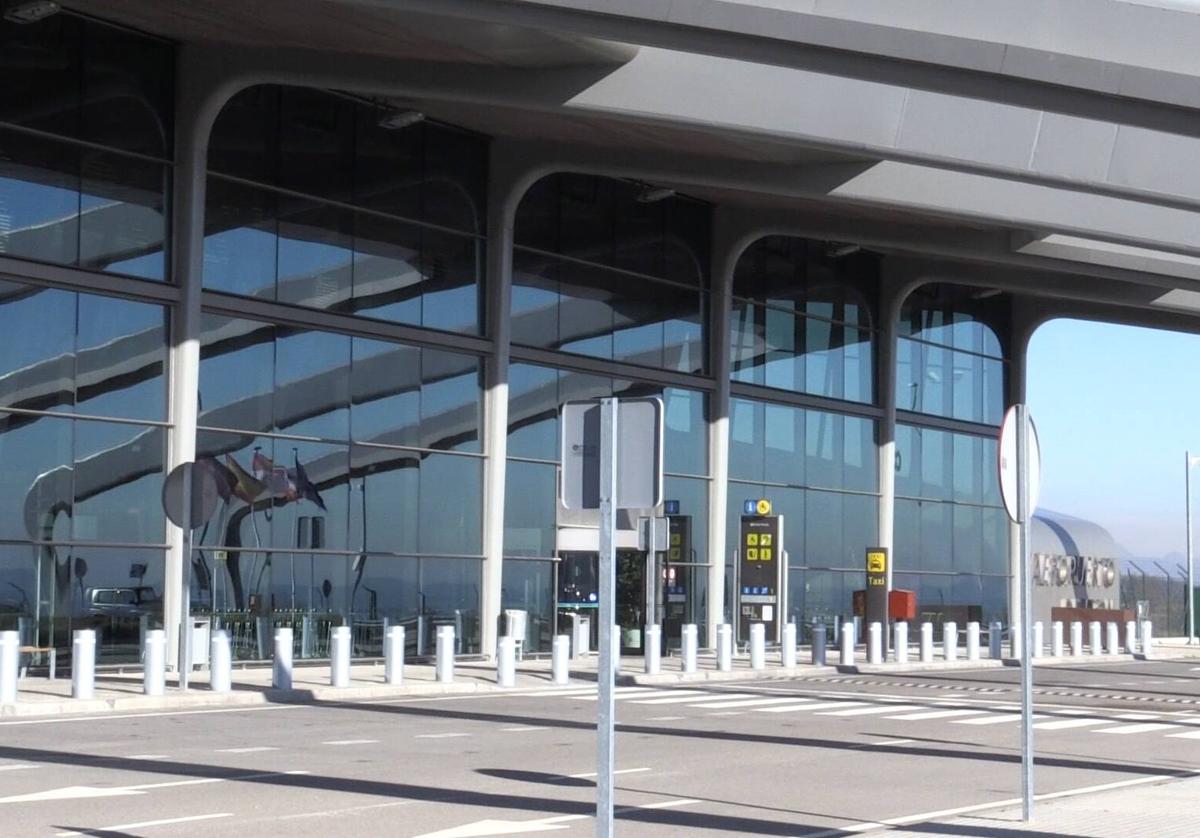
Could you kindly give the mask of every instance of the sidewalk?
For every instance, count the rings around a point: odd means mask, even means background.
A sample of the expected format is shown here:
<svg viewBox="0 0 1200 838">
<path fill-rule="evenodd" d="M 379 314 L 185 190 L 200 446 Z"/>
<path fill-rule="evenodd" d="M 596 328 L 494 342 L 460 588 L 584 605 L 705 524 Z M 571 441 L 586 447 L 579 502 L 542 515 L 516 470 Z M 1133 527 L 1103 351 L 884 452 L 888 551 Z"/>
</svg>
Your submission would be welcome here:
<svg viewBox="0 0 1200 838">
<path fill-rule="evenodd" d="M 1153 836 L 1157 838 L 1192 838 L 1200 834 L 1200 807 L 1195 806 L 1200 790 L 1200 778 L 1194 775 L 1186 778 L 1147 778 L 1091 788 L 1069 796 L 1042 795 L 1037 798 L 1034 807 L 1034 819 L 1029 823 L 1022 822 L 1020 805 L 982 810 L 974 814 L 902 826 L 875 833 L 885 838 L 930 838 L 934 836 L 975 836 L 979 838 L 1017 838 L 1024 835 L 1033 838 L 1112 838 L 1116 836 Z"/>
<path fill-rule="evenodd" d="M 209 689 L 207 671 L 192 672 L 187 693 L 178 690 L 176 677 L 168 672 L 165 696 L 144 696 L 141 671 L 132 666 L 120 671 L 97 671 L 94 699 L 72 699 L 70 672 L 54 680 L 33 676 L 20 680 L 17 704 L 0 706 L 0 718 L 180 710 L 282 703 L 349 702 L 483 692 L 505 692 L 554 689 L 549 659 L 527 659 L 517 665 L 515 687 L 498 687 L 494 663 L 480 660 L 457 660 L 453 684 L 438 683 L 433 662 L 406 663 L 403 686 L 385 685 L 383 661 L 361 662 L 352 666 L 349 687 L 331 687 L 329 662 L 296 662 L 290 691 L 272 688 L 270 664 L 234 666 L 231 693 L 214 693 Z M 864 651 L 857 652 L 855 664 L 816 666 L 802 661 L 811 660 L 810 650 L 801 648 L 795 669 L 782 668 L 777 651 L 768 654 L 766 669 L 753 671 L 746 656 L 735 656 L 731 672 L 718 671 L 713 654 L 701 654 L 696 673 L 682 673 L 680 657 L 664 657 L 660 674 L 645 674 L 642 657 L 628 657 L 621 660 L 619 685 L 661 685 L 783 679 L 844 674 L 898 674 L 933 671 L 974 670 L 1015 665 L 1015 661 L 1002 659 L 967 660 L 963 654 L 954 662 L 937 658 L 932 662 L 866 664 Z M 570 662 L 570 684 L 577 687 L 596 683 L 596 657 L 592 655 Z M 1127 654 L 1037 659 L 1037 666 L 1067 665 L 1087 661 L 1098 663 L 1126 663 L 1135 659 Z"/>
</svg>

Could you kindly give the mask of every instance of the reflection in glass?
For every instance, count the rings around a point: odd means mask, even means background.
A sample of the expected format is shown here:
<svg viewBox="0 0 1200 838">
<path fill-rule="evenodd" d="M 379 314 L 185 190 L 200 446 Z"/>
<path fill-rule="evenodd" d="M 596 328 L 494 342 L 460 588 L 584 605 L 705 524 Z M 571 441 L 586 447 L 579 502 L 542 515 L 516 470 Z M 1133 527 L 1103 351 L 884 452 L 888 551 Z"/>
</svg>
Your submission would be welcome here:
<svg viewBox="0 0 1200 838">
<path fill-rule="evenodd" d="M 75 424 L 73 535 L 77 540 L 124 543 L 163 543 L 165 527 L 161 498 L 165 456 L 165 435 L 162 428 L 78 420 Z"/>
<path fill-rule="evenodd" d="M 0 282 L 0 334 L 5 335 L 5 351 L 0 354 L 0 406 L 39 410 L 71 410 L 74 403 L 74 359 L 77 294 L 68 291 L 40 288 L 8 282 Z"/>
</svg>

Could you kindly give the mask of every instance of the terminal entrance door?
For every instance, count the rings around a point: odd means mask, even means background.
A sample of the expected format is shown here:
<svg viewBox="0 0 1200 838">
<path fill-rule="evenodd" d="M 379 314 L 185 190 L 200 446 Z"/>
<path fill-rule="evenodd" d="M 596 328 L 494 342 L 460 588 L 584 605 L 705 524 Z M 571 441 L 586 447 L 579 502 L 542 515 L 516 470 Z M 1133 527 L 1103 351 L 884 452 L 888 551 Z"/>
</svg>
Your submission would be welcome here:
<svg viewBox="0 0 1200 838">
<path fill-rule="evenodd" d="M 619 632 L 620 653 L 624 655 L 642 655 L 645 650 L 644 643 L 645 625 L 662 621 L 661 604 L 664 598 L 660 553 L 651 567 L 645 551 L 618 549 L 617 554 L 616 581 L 616 622 Z M 596 617 L 599 605 L 598 554 L 590 551 L 568 551 L 561 554 L 558 569 L 557 597 L 558 633 L 570 633 L 573 621 L 581 617 L 589 619 L 589 648 L 594 651 L 598 648 L 599 635 Z"/>
</svg>

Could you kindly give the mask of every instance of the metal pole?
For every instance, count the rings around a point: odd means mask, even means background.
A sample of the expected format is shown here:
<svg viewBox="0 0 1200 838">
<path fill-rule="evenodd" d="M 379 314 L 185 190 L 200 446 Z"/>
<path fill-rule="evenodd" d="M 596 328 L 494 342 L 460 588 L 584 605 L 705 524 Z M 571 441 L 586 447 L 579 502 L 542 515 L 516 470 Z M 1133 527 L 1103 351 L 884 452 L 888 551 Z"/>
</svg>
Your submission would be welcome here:
<svg viewBox="0 0 1200 838">
<path fill-rule="evenodd" d="M 192 518 L 193 464 L 188 462 L 184 464 L 182 494 L 182 513 L 184 525 L 184 554 L 181 566 L 179 656 L 179 688 L 184 691 L 188 690 L 191 666 L 190 581 L 193 552 L 193 523 Z"/>
<path fill-rule="evenodd" d="M 1034 790 L 1033 763 L 1034 751 L 1032 713 L 1032 656 L 1027 639 L 1032 637 L 1032 602 L 1029 567 L 1028 538 L 1029 499 L 1028 448 L 1028 418 L 1025 404 L 1016 404 L 1018 493 L 1017 502 L 1017 515 L 1019 527 L 1019 559 L 1022 638 L 1026 640 L 1021 651 L 1022 771 L 1022 806 L 1023 820 L 1027 822 L 1032 819 Z"/>
<path fill-rule="evenodd" d="M 1192 645 L 1195 634 L 1193 556 L 1192 524 L 1190 498 L 1190 470 L 1192 461 L 1190 451 L 1186 451 L 1185 456 L 1185 504 L 1186 528 L 1187 580 L 1188 591 L 1187 596 L 1188 634 L 1187 644 Z"/>
<path fill-rule="evenodd" d="M 600 599 L 599 608 L 599 659 L 597 669 L 598 688 L 596 835 L 600 838 L 613 838 L 613 774 L 615 757 L 614 692 L 615 645 L 618 639 L 614 636 L 616 580 L 615 522 L 616 516 L 615 501 L 618 421 L 617 398 L 606 398 L 601 401 L 599 572 Z"/>
</svg>

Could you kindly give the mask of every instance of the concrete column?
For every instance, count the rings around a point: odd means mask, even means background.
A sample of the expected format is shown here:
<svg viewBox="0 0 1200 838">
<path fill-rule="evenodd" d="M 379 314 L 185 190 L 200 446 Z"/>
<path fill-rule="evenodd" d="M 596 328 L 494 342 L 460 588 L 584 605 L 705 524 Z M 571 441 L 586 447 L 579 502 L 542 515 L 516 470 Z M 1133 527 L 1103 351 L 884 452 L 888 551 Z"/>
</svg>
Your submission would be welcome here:
<svg viewBox="0 0 1200 838">
<path fill-rule="evenodd" d="M 786 669 L 794 669 L 797 662 L 797 629 L 796 624 L 789 622 L 783 626 L 783 632 L 780 655 L 780 662 L 782 667 Z"/>
<path fill-rule="evenodd" d="M 661 670 L 661 627 L 657 625 L 647 625 L 645 629 L 644 644 L 644 665 L 646 674 L 659 674 Z"/>
<path fill-rule="evenodd" d="M 907 664 L 909 652 L 908 645 L 908 623 L 903 621 L 897 621 L 894 627 L 894 659 L 897 664 Z"/>
<path fill-rule="evenodd" d="M 966 643 L 967 659 L 970 661 L 978 661 L 980 658 L 980 627 L 978 622 L 969 622 L 967 625 L 967 634 Z"/>
<path fill-rule="evenodd" d="M 570 638 L 565 635 L 556 635 L 552 643 L 552 680 L 555 685 L 567 685 L 569 681 Z"/>
<path fill-rule="evenodd" d="M 733 645 L 732 632 L 732 626 L 726 622 L 718 626 L 717 637 L 717 666 L 719 671 L 727 672 L 732 670 L 732 649 Z"/>
<path fill-rule="evenodd" d="M 761 623 L 753 623 L 750 627 L 750 665 L 752 670 L 759 671 L 765 668 L 765 625 Z"/>
<path fill-rule="evenodd" d="M 453 626 L 446 625 L 437 627 L 436 638 L 436 678 L 439 683 L 448 684 L 453 682 L 454 676 L 454 655 L 455 631 Z"/>
<path fill-rule="evenodd" d="M 876 425 L 877 473 L 879 500 L 877 512 L 877 545 L 886 548 L 889 554 L 886 581 L 887 591 L 893 590 L 893 568 L 898 561 L 910 562 L 913 557 L 897 557 L 894 550 L 894 518 L 895 498 L 897 401 L 896 396 L 896 363 L 899 319 L 908 288 L 894 284 L 886 284 L 882 293 L 880 330 L 877 339 L 877 365 L 874 370 L 882 412 L 882 416 Z"/>
<path fill-rule="evenodd" d="M 919 659 L 921 663 L 929 663 L 933 661 L 933 643 L 934 635 L 932 623 L 924 622 L 921 625 L 920 650 Z"/>
<path fill-rule="evenodd" d="M 403 684 L 404 678 L 405 654 L 405 628 L 401 626 L 390 626 L 385 637 L 385 683 L 391 686 L 398 686 Z"/>
<path fill-rule="evenodd" d="M 694 624 L 687 624 L 682 627 L 681 634 L 681 663 L 682 671 L 686 673 L 694 673 L 697 669 L 698 627 Z"/>
<path fill-rule="evenodd" d="M 1030 651 L 1033 658 L 1036 659 L 1043 656 L 1043 632 L 1044 630 L 1042 621 L 1035 621 L 1032 625 L 1032 636 L 1030 646 Z"/>
<path fill-rule="evenodd" d="M 143 693 L 148 696 L 162 696 L 165 692 L 165 658 L 166 636 L 164 630 L 152 630 L 147 632 L 144 645 L 143 662 Z"/>
<path fill-rule="evenodd" d="M 1054 621 L 1051 625 L 1051 657 L 1059 658 L 1063 657 L 1064 643 L 1063 623 L 1060 621 Z"/>
<path fill-rule="evenodd" d="M 869 624 L 868 631 L 868 640 L 867 659 L 869 664 L 878 665 L 882 663 L 882 627 L 880 623 L 876 621 Z"/>
<path fill-rule="evenodd" d="M 1070 626 L 1070 632 L 1071 654 L 1074 657 L 1080 657 L 1083 653 L 1083 626 L 1081 622 L 1077 621 L 1073 621 Z"/>
<path fill-rule="evenodd" d="M 96 649 L 96 634 L 94 630 L 76 630 L 73 637 L 72 660 L 72 697 L 78 699 L 90 699 L 94 697 L 94 672 Z"/>
<path fill-rule="evenodd" d="M 827 657 L 826 647 L 827 643 L 826 628 L 823 623 L 816 623 L 813 628 L 813 634 L 811 648 L 812 665 L 821 666 L 826 665 Z"/>
<path fill-rule="evenodd" d="M 348 687 L 350 682 L 351 631 L 349 626 L 337 626 L 332 629 L 331 638 L 330 682 L 332 687 L 343 688 Z"/>
<path fill-rule="evenodd" d="M 943 635 L 944 657 L 945 661 L 953 661 L 957 659 L 957 644 L 958 640 L 957 631 L 957 624 L 954 622 L 945 622 L 943 625 Z"/>
<path fill-rule="evenodd" d="M 0 705 L 9 704 L 15 704 L 17 700 L 18 690 L 20 635 L 18 631 L 11 630 L 0 632 Z"/>
<path fill-rule="evenodd" d="M 214 692 L 222 693 L 229 692 L 232 686 L 231 670 L 232 660 L 230 638 L 227 630 L 216 630 L 211 633 L 209 662 L 210 672 L 210 689 Z"/>
</svg>

